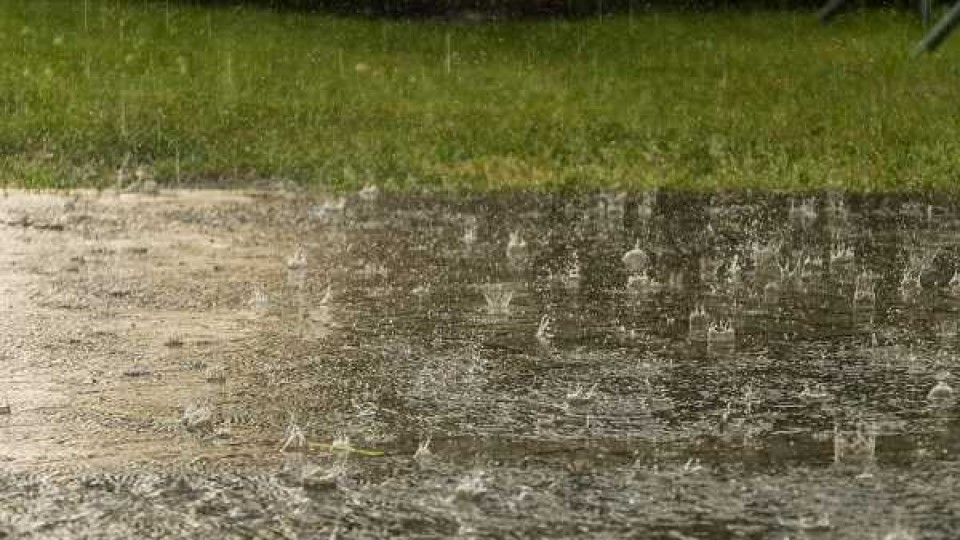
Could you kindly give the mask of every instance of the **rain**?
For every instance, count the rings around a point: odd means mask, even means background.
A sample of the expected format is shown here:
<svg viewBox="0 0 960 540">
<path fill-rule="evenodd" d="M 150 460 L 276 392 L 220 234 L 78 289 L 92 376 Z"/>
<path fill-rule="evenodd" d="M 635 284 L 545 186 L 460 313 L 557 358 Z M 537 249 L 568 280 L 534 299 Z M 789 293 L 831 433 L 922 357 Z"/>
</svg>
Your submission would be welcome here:
<svg viewBox="0 0 960 540">
<path fill-rule="evenodd" d="M 960 536 L 960 403 L 960 199 L 956 195 L 956 42 L 948 39 L 960 16 L 960 5 L 878 6 L 837 1 L 648 2 L 626 0 L 391 2 L 290 1 L 74 3 L 13 0 L 0 11 L 0 366 L 0 538 L 351 538 L 952 539 Z"/>
</svg>

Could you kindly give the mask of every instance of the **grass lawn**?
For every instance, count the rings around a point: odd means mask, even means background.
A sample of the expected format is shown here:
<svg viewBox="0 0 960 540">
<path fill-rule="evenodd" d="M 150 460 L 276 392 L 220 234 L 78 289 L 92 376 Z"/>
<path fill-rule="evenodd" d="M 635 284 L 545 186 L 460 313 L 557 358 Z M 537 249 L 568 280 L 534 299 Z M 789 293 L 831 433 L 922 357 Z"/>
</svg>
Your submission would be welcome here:
<svg viewBox="0 0 960 540">
<path fill-rule="evenodd" d="M 824 29 L 806 12 L 700 13 L 637 12 L 604 19 L 521 21 L 481 24 L 368 20 L 231 8 L 199 8 L 173 2 L 8 0 L 0 4 L 0 182 L 35 187 L 112 184 L 119 166 L 151 165 L 162 182 L 281 177 L 327 188 L 356 187 L 373 181 L 387 187 L 477 189 L 525 186 L 642 187 L 904 190 L 960 187 L 960 36 L 953 36 L 939 54 L 912 60 L 908 52 L 923 33 L 914 14 L 883 11 L 848 14 Z"/>
</svg>

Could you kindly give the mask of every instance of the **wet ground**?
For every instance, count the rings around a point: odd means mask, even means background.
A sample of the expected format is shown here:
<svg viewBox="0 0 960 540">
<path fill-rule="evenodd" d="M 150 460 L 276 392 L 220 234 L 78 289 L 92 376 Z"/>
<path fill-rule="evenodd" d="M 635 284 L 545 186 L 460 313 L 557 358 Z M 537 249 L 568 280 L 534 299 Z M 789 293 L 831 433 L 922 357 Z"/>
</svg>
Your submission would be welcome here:
<svg viewBox="0 0 960 540">
<path fill-rule="evenodd" d="M 825 193 L 809 198 L 682 194 L 500 195 L 467 198 L 384 196 L 369 190 L 340 199 L 288 193 L 205 192 L 8 194 L 0 200 L 0 537 L 73 538 L 79 537 L 526 538 L 956 538 L 959 532 L 960 428 L 954 396 L 960 313 L 960 203 L 930 197 L 892 198 Z"/>
</svg>

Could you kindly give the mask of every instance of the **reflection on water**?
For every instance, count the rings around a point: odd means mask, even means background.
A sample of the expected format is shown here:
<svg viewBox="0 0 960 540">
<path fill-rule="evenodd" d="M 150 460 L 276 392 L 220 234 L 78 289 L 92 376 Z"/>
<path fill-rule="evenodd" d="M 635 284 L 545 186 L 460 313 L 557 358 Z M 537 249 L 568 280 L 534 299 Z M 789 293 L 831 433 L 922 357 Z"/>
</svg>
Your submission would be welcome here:
<svg viewBox="0 0 960 540">
<path fill-rule="evenodd" d="M 370 192 L 331 203 L 297 198 L 203 202 L 173 198 L 148 203 L 84 198 L 71 210 L 7 200 L 5 227 L 29 238 L 1 244 L 32 270 L 3 270 L 39 291 L 30 300 L 16 295 L 17 310 L 37 311 L 20 324 L 5 323 L 18 342 L 17 365 L 38 378 L 48 357 L 35 349 L 52 340 L 78 355 L 47 400 L 57 419 L 36 420 L 98 456 L 169 460 L 169 440 L 184 454 L 256 464 L 295 462 L 297 482 L 340 486 L 356 467 L 410 462 L 455 486 L 447 499 L 421 503 L 457 522 L 429 530 L 468 536 L 504 530 L 491 516 L 490 497 L 536 514 L 563 507 L 574 523 L 589 524 L 571 502 L 572 492 L 523 496 L 514 490 L 581 478 L 590 506 L 611 513 L 608 531 L 638 526 L 634 506 L 692 482 L 711 493 L 710 504 L 735 495 L 717 476 L 729 475 L 751 490 L 762 489 L 763 479 L 803 489 L 830 484 L 836 474 L 852 482 L 887 481 L 887 473 L 928 483 L 940 467 L 952 473 L 960 441 L 953 389 L 960 317 L 960 206 L 938 200 L 828 194 L 806 197 L 671 193 L 441 197 L 399 197 Z M 839 514 L 822 500 L 798 516 L 780 503 L 765 503 L 759 515 L 746 508 L 725 508 L 698 522 L 685 513 L 658 515 L 643 531 L 705 537 L 837 533 Z M 2 425 L 7 456 L 29 464 L 29 436 Z M 91 451 L 101 440 L 73 428 L 82 421 L 121 441 L 136 431 L 136 442 Z M 20 218 L 47 219 L 54 213 L 65 226 L 59 231 L 30 228 Z M 891 495 L 863 512 L 879 512 L 901 502 L 902 488 L 888 485 Z M 880 538 L 901 526 L 888 519 L 863 530 Z M 8 391 L 12 415 L 15 420 L 28 398 Z M 905 510 L 902 519 L 938 534 L 919 514 Z M 59 318 L 61 325 L 33 334 L 23 327 Z M 419 491 L 407 483 L 422 473 L 400 473 L 397 489 Z M 318 464 L 333 454 L 339 461 L 327 468 Z M 37 248 L 31 234 L 55 247 Z"/>
</svg>

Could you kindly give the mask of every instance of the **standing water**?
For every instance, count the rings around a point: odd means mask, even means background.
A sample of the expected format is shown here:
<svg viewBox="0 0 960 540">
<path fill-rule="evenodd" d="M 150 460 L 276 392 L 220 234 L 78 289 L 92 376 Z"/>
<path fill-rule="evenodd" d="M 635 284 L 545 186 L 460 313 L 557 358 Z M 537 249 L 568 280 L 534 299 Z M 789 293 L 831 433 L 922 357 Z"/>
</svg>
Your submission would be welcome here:
<svg viewBox="0 0 960 540">
<path fill-rule="evenodd" d="M 0 456 L 7 465 L 0 475 L 0 536 L 153 536 L 250 535 L 257 531 L 287 531 L 287 536 L 326 537 L 954 538 L 960 527 L 954 493 L 960 443 L 952 373 L 957 373 L 960 251 L 960 206 L 912 198 L 827 195 L 814 198 L 703 196 L 676 193 L 555 196 L 396 197 L 369 190 L 338 200 L 237 193 L 83 194 L 64 205 L 63 197 L 13 194 L 0 202 L 0 358 Z"/>
</svg>

